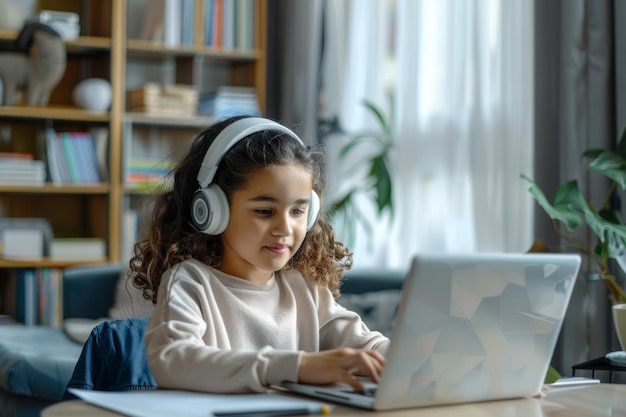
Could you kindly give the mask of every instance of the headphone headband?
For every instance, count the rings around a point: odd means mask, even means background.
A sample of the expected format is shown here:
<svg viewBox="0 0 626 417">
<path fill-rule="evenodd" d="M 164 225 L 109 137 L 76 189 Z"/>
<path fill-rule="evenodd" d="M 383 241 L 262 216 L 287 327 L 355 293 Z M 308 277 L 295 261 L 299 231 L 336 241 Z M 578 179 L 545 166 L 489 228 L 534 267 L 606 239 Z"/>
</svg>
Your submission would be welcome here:
<svg viewBox="0 0 626 417">
<path fill-rule="evenodd" d="M 228 200 L 223 190 L 217 184 L 212 183 L 214 176 L 223 157 L 237 142 L 257 132 L 272 131 L 288 135 L 305 147 L 303 141 L 291 130 L 271 120 L 263 118 L 243 118 L 232 123 L 223 129 L 217 136 L 206 152 L 197 177 L 200 187 L 194 194 L 191 207 L 193 223 L 199 230 L 210 235 L 219 235 L 226 229 L 230 216 Z M 312 189 L 307 218 L 307 231 L 313 227 L 319 214 L 320 204 L 319 196 Z"/>
<path fill-rule="evenodd" d="M 206 153 L 198 173 L 197 179 L 201 188 L 206 188 L 212 182 L 222 157 L 238 142 L 242 139 L 252 134 L 264 131 L 274 131 L 290 135 L 304 146 L 305 146 L 301 139 L 292 131 L 286 127 L 269 119 L 254 117 L 240 119 L 232 123 L 222 130 L 214 140 Z"/>
</svg>

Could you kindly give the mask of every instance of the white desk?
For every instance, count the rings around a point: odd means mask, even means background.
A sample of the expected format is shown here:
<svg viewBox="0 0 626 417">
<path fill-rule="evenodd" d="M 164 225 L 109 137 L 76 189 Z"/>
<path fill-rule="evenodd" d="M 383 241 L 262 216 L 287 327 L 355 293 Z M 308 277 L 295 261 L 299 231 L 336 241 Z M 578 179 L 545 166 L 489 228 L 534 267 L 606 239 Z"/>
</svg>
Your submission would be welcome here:
<svg viewBox="0 0 626 417">
<path fill-rule="evenodd" d="M 626 384 L 598 384 L 577 387 L 553 389 L 547 392 L 545 398 L 540 398 L 499 401 L 430 408 L 377 412 L 366 411 L 354 408 L 338 406 L 330 416 L 360 417 L 364 416 L 369 417 L 383 416 L 396 417 L 433 417 L 452 416 L 475 417 L 607 417 L 626 416 Z M 52 405 L 43 410 L 42 417 L 119 417 L 120 414 L 93 406 L 84 402 L 76 400 L 63 402 Z"/>
</svg>

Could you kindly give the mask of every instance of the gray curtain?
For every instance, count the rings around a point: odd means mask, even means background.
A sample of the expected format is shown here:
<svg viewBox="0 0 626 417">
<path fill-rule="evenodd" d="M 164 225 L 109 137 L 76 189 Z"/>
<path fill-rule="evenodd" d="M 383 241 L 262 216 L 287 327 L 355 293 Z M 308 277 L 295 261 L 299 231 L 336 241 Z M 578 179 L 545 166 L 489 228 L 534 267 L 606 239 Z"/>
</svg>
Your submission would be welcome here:
<svg viewBox="0 0 626 417">
<path fill-rule="evenodd" d="M 626 124 L 626 75 L 626 39 L 626 2 L 618 0 L 535 0 L 535 180 L 548 196 L 552 196 L 558 184 L 577 177 L 584 194 L 597 205 L 607 192 L 607 183 L 603 178 L 589 174 L 580 155 L 588 147 L 612 147 Z M 324 0 L 268 0 L 267 115 L 295 128 L 307 143 L 317 142 L 319 67 L 323 38 L 322 12 Z M 571 375 L 571 366 L 620 348 L 613 330 L 606 287 L 591 274 L 582 273 L 577 282 L 552 364 L 565 375 Z M 549 219 L 541 209 L 537 207 L 534 235 L 553 247 L 561 245 Z M 595 238 L 581 229 L 577 236 L 593 246 Z"/>
<path fill-rule="evenodd" d="M 578 178 L 582 192 L 598 207 L 608 189 L 608 182 L 599 175 L 589 174 L 585 167 L 588 161 L 581 158 L 583 151 L 592 147 L 614 147 L 626 120 L 623 106 L 618 106 L 618 85 L 625 83 L 615 75 L 625 73 L 615 66 L 625 57 L 619 46 L 623 46 L 624 36 L 616 37 L 616 29 L 620 26 L 618 12 L 624 17 L 625 5 L 618 0 L 539 0 L 535 4 L 535 180 L 550 198 L 559 184 L 567 180 Z M 582 273 L 578 279 L 552 365 L 563 374 L 570 375 L 572 365 L 603 356 L 606 352 L 619 349 L 613 329 L 607 292 L 603 282 L 596 280 L 594 274 Z M 541 209 L 537 208 L 534 235 L 554 247 L 559 246 L 559 240 L 553 230 L 549 219 Z M 596 239 L 581 227 L 576 236 L 586 242 L 593 248 Z M 583 265 L 585 273 L 589 266 Z"/>
<path fill-rule="evenodd" d="M 323 0 L 268 0 L 267 108 L 266 116 L 278 120 L 297 131 L 305 143 L 312 144 L 317 143 L 318 85 L 321 57 L 323 22 L 322 14 Z"/>
</svg>

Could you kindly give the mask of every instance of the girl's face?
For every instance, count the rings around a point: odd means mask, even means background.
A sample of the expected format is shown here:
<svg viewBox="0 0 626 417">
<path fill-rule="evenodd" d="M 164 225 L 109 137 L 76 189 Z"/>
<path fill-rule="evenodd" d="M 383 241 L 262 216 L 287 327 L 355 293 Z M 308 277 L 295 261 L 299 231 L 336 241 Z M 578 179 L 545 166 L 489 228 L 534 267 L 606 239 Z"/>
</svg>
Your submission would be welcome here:
<svg viewBox="0 0 626 417">
<path fill-rule="evenodd" d="M 312 176 L 306 168 L 298 163 L 284 165 L 276 165 L 258 170 L 252 174 L 244 187 L 233 192 L 230 203 L 230 218 L 228 226 L 221 236 L 223 244 L 223 258 L 220 270 L 228 274 L 259 284 L 266 284 L 273 272 L 282 269 L 302 244 L 306 234 L 307 216 L 312 188 Z"/>
</svg>

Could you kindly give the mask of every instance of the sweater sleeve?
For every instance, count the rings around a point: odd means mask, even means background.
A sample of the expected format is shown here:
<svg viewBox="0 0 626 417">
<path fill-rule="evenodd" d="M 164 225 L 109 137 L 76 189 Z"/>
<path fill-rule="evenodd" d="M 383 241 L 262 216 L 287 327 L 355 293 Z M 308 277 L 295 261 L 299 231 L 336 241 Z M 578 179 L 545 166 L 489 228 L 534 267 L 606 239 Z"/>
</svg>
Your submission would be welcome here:
<svg viewBox="0 0 626 417">
<path fill-rule="evenodd" d="M 320 350 L 332 349 L 342 347 L 349 347 L 357 349 L 369 349 L 376 350 L 385 355 L 389 344 L 389 339 L 379 332 L 370 330 L 362 320 L 358 314 L 345 308 L 337 303 L 328 288 L 318 287 L 314 293 L 317 298 L 319 320 L 320 322 Z"/>
<path fill-rule="evenodd" d="M 218 323 L 221 319 L 219 312 L 211 308 L 208 301 L 213 295 L 207 293 L 209 287 L 194 279 L 174 270 L 163 277 L 157 304 L 145 333 L 146 353 L 149 366 L 159 387 L 199 391 L 232 393 L 265 391 L 270 384 L 286 381 L 297 381 L 297 370 L 301 352 L 294 350 L 278 350 L 267 346 L 257 350 L 246 350 L 232 349 L 228 337 L 219 330 L 229 326 L 236 326 L 236 323 Z"/>
</svg>

